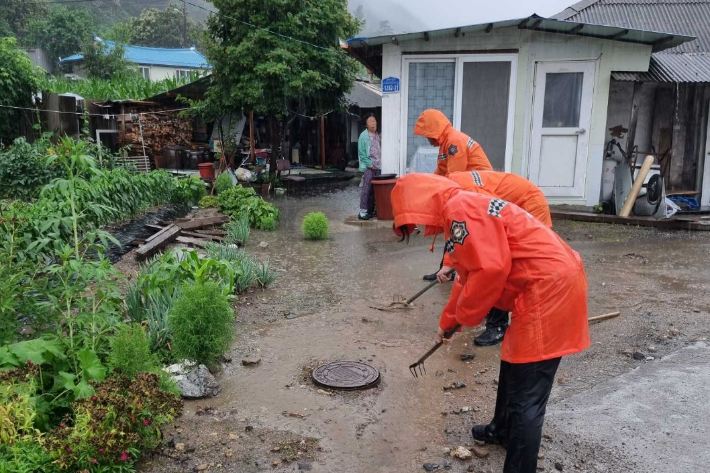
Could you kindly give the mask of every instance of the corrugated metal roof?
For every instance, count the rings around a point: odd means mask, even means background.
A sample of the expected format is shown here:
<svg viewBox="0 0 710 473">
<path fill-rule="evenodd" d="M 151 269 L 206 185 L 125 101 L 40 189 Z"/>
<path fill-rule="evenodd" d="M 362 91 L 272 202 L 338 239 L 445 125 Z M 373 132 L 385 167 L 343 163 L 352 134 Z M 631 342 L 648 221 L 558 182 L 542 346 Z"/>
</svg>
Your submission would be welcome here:
<svg viewBox="0 0 710 473">
<path fill-rule="evenodd" d="M 553 17 L 561 20 L 587 22 L 622 27 L 682 34 L 698 38 L 665 52 L 671 53 L 682 52 L 710 52 L 710 0 L 585 0 L 570 7 Z"/>
<path fill-rule="evenodd" d="M 186 49 L 156 48 L 126 45 L 124 57 L 128 60 L 141 65 L 148 65 L 176 67 L 181 67 L 193 69 L 210 69 L 211 67 L 203 55 L 193 48 Z M 60 60 L 60 63 L 74 62 L 83 60 L 83 54 L 76 54 Z M 99 40 L 110 49 L 115 47 L 115 42 L 106 40 Z"/>
<path fill-rule="evenodd" d="M 354 38 L 347 41 L 351 48 L 361 48 L 381 45 L 392 42 L 402 42 L 422 39 L 427 40 L 484 31 L 490 31 L 494 29 L 514 27 L 530 30 L 572 35 L 640 44 L 653 45 L 653 51 L 659 51 L 678 46 L 695 38 L 682 34 L 673 34 L 629 27 L 618 27 L 598 24 L 594 22 L 570 21 L 564 21 L 556 19 L 547 19 L 534 15 L 530 17 L 474 25 L 398 35 L 388 35 L 369 38 Z"/>
<path fill-rule="evenodd" d="M 702 82 L 710 82 L 710 53 L 681 53 L 673 54 L 657 53 L 652 55 L 648 72 L 613 72 L 612 76 L 615 80 L 624 81 L 663 82 L 687 82 L 691 83 Z"/>
<path fill-rule="evenodd" d="M 361 108 L 376 108 L 382 106 L 382 93 L 380 88 L 373 84 L 357 81 L 354 85 L 353 89 L 350 93 L 345 95 L 345 98 L 348 102 Z"/>
</svg>

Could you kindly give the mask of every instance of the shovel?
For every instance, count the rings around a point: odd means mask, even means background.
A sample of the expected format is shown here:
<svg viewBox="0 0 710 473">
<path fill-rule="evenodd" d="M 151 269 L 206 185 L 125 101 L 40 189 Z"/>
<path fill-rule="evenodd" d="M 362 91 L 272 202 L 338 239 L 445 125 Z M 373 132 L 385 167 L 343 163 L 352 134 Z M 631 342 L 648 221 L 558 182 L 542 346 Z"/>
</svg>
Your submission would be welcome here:
<svg viewBox="0 0 710 473">
<path fill-rule="evenodd" d="M 409 299 L 391 302 L 388 306 L 384 307 L 372 307 L 380 310 L 405 309 L 412 308 L 410 304 L 433 287 L 439 283 L 435 280 L 429 284 Z M 453 268 L 447 272 L 445 276 L 450 276 L 456 272 Z"/>
</svg>

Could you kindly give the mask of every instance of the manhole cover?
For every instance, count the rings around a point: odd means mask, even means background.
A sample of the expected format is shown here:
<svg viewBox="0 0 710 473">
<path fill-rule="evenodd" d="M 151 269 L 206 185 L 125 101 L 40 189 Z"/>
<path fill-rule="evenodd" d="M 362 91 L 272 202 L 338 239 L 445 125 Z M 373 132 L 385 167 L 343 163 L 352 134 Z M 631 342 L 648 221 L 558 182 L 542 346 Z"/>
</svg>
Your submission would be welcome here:
<svg viewBox="0 0 710 473">
<path fill-rule="evenodd" d="M 325 364 L 315 369 L 312 373 L 312 378 L 315 384 L 324 387 L 345 390 L 354 390 L 370 388 L 378 384 L 380 377 L 379 371 L 375 368 L 364 363 L 347 361 L 339 361 Z"/>
</svg>

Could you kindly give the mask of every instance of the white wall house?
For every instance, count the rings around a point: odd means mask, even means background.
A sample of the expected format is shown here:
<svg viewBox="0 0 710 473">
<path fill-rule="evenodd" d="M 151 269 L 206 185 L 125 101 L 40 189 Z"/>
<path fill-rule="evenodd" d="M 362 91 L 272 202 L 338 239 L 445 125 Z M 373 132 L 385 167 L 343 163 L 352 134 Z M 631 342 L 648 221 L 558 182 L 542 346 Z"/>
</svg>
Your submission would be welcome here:
<svg viewBox="0 0 710 473">
<path fill-rule="evenodd" d="M 382 123 L 383 172 L 402 174 L 429 169 L 421 156 L 437 156 L 424 139 L 412 133 L 418 115 L 427 108 L 437 108 L 447 115 L 455 127 L 470 135 L 482 145 L 495 168 L 524 176 L 540 187 L 553 204 L 593 205 L 599 203 L 611 75 L 613 71 L 647 71 L 652 52 L 689 41 L 690 37 L 547 19 L 534 17 L 427 32 L 372 38 L 358 38 L 348 41 L 351 54 L 383 78 Z"/>
<path fill-rule="evenodd" d="M 125 45 L 124 58 L 134 63 L 143 77 L 152 81 L 158 81 L 170 78 L 178 78 L 189 77 L 192 72 L 208 73 L 211 69 L 205 57 L 193 47 L 181 49 L 167 48 L 159 48 Z M 81 66 L 83 62 L 83 54 L 76 54 L 60 60 L 60 64 L 72 65 L 74 74 L 83 77 L 83 72 Z M 103 43 L 110 49 L 114 47 L 116 43 L 95 37 L 95 41 Z"/>
</svg>

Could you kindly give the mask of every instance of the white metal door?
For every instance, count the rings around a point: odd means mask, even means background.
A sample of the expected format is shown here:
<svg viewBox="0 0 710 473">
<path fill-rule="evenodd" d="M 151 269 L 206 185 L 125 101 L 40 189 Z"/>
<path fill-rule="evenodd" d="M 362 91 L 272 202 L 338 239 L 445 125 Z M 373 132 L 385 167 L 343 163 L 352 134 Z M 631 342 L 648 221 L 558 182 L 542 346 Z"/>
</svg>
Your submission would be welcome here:
<svg viewBox="0 0 710 473">
<path fill-rule="evenodd" d="M 706 138 L 703 174 L 701 188 L 701 200 L 700 202 L 701 206 L 706 206 L 710 205 L 710 113 L 709 111 L 707 133 Z M 710 103 L 706 109 L 706 110 L 710 110 Z"/>
<path fill-rule="evenodd" d="M 588 154 L 589 134 L 591 119 L 595 63 L 591 61 L 569 61 L 565 62 L 537 62 L 533 108 L 533 124 L 529 166 L 529 179 L 534 183 L 549 197 L 584 197 Z"/>
</svg>

